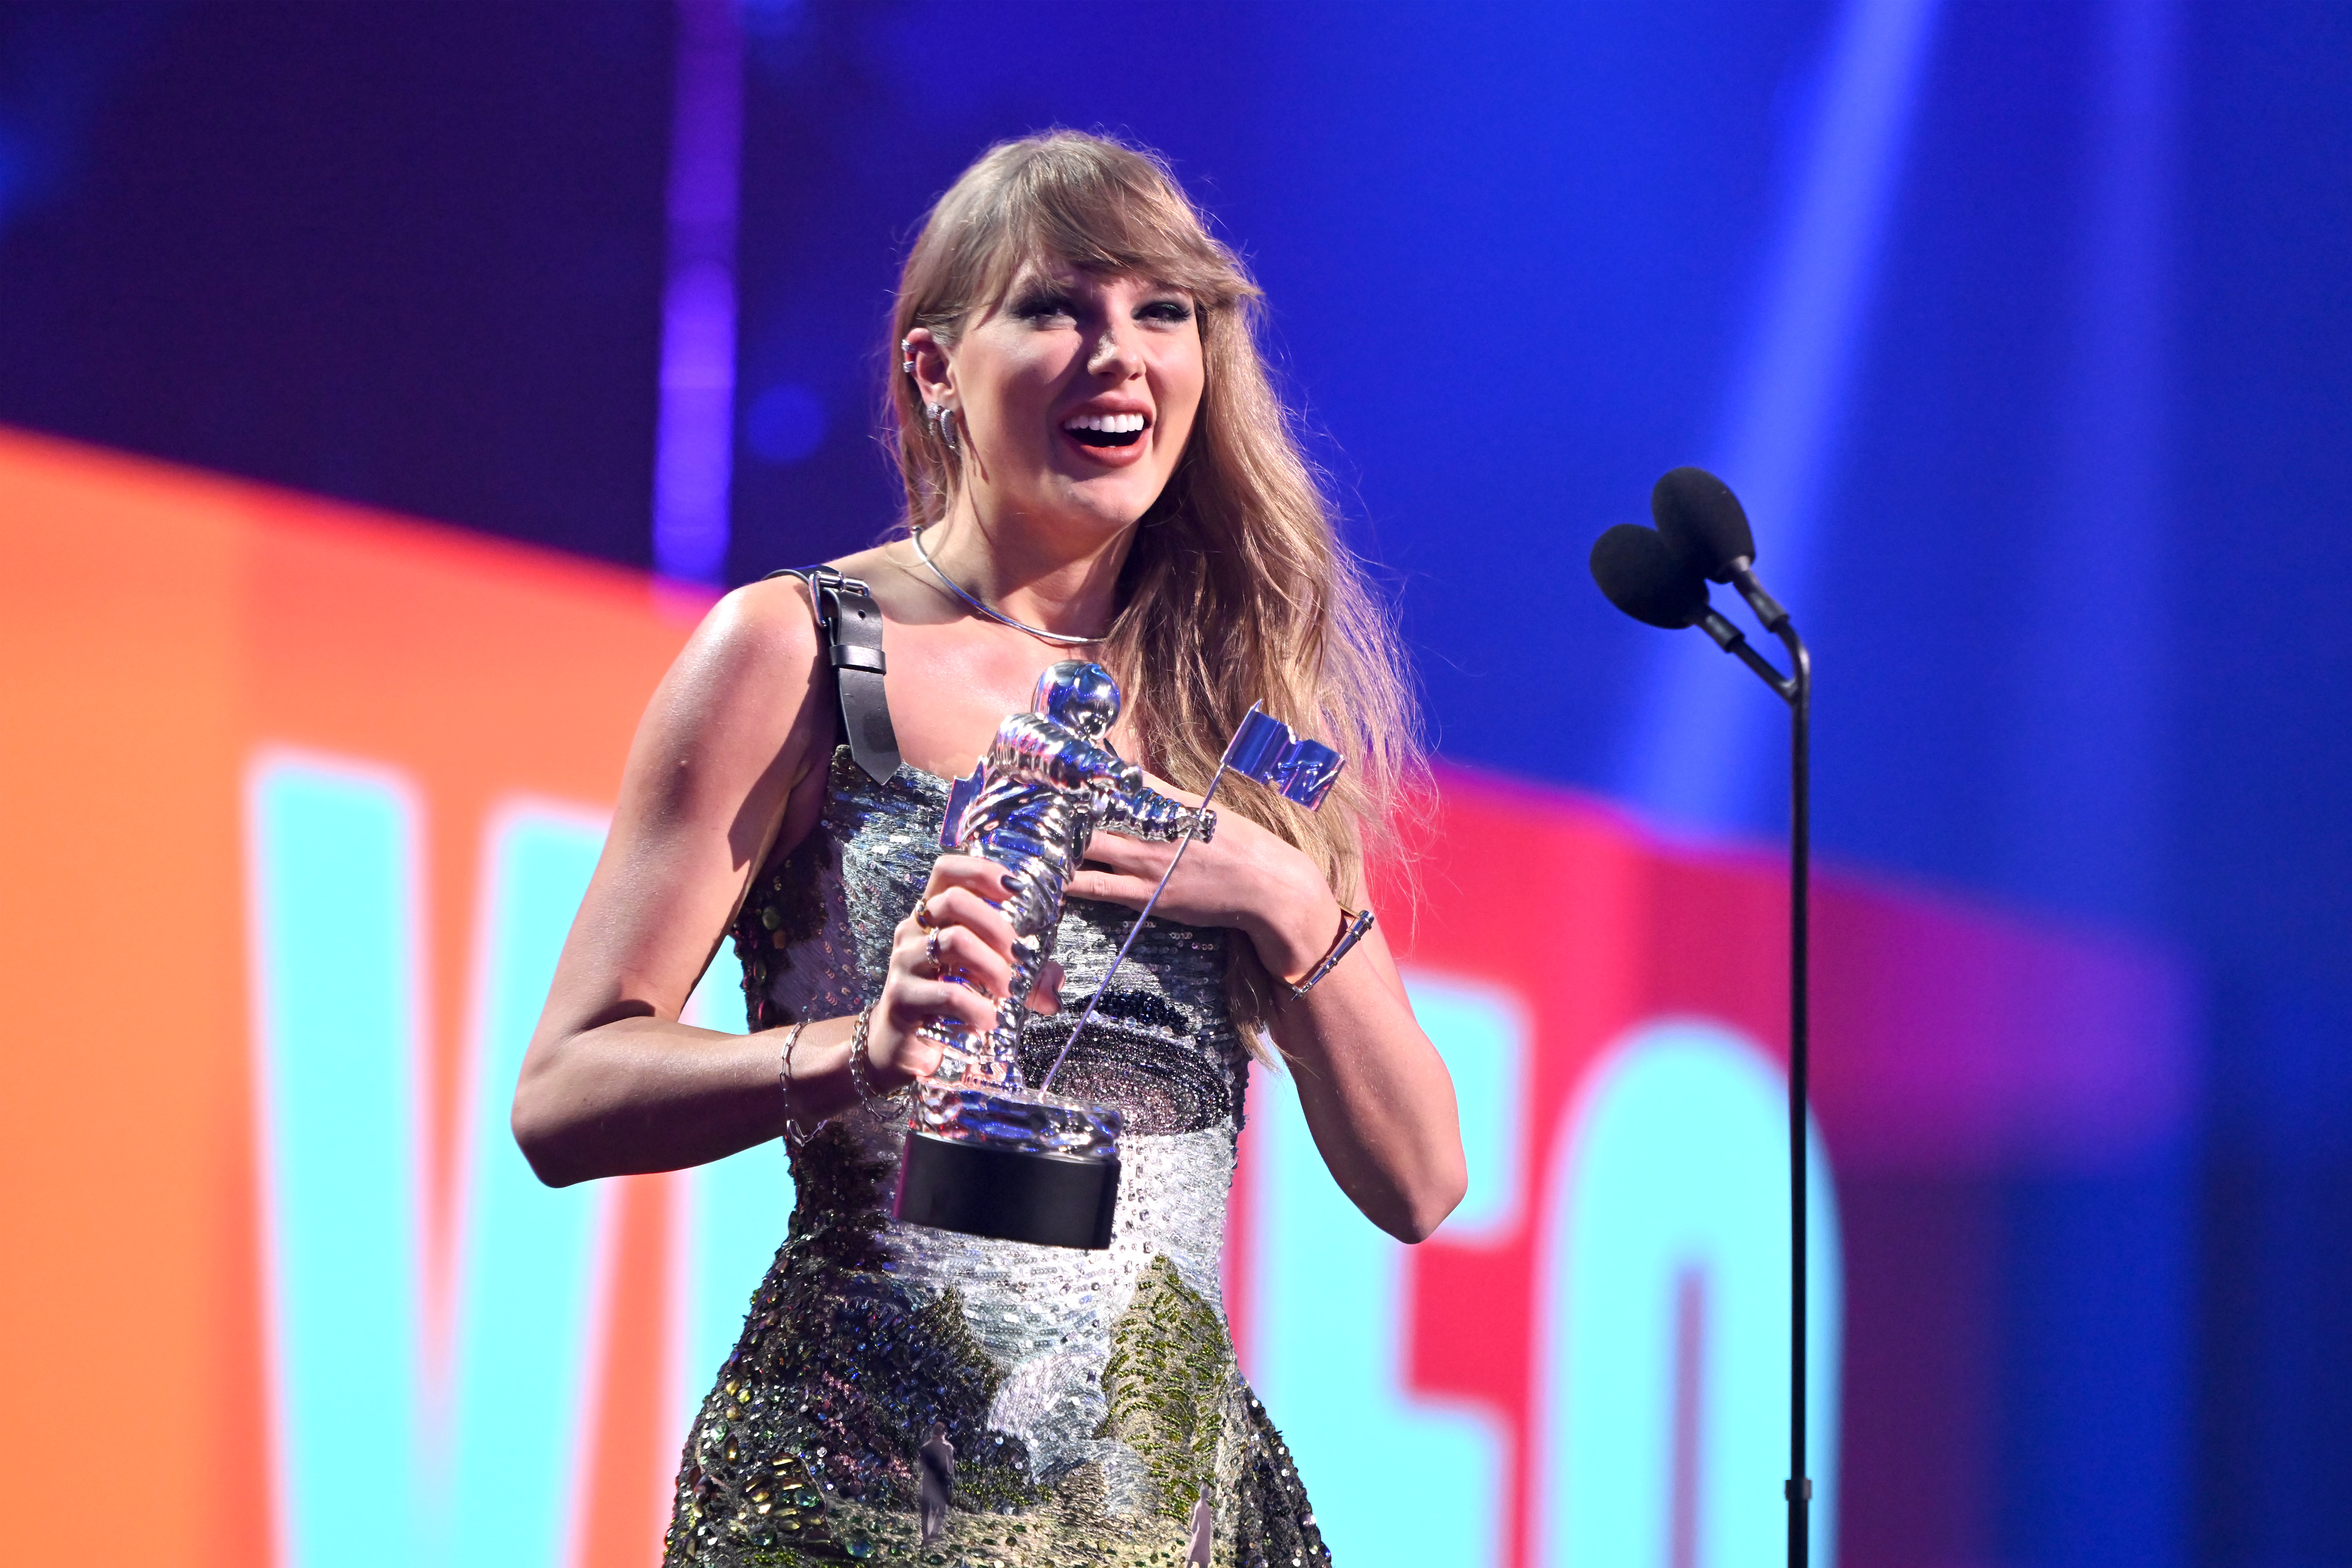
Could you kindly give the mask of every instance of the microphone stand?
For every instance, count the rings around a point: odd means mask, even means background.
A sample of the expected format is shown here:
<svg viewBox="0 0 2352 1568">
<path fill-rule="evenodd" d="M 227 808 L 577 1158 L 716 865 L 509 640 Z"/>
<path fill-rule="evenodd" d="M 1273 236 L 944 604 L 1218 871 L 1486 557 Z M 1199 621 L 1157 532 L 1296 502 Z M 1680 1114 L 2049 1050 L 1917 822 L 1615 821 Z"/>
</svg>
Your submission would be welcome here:
<svg viewBox="0 0 2352 1568">
<path fill-rule="evenodd" d="M 1809 1081 L 1810 703 L 1811 677 L 1809 652 L 1787 614 L 1742 563 L 1731 577 L 1767 630 L 1778 637 L 1790 653 L 1792 674 L 1784 675 L 1751 646 L 1738 630 L 1712 609 L 1698 622 L 1726 652 L 1736 654 L 1789 704 L 1790 713 L 1790 935 L 1789 1113 L 1791 1233 L 1790 1475 L 1786 1483 L 1789 1568 L 1810 1568 L 1810 1505 L 1812 1489 L 1807 1470 L 1807 1276 L 1808 1194 L 1805 1126 Z"/>
</svg>

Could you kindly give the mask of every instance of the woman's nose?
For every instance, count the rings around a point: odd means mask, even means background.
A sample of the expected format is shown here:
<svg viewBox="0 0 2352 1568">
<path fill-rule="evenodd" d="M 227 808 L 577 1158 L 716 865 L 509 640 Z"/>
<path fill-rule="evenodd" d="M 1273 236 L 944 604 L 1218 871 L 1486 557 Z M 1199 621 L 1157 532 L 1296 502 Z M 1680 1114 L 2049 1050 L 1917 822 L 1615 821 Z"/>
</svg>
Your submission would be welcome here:
<svg viewBox="0 0 2352 1568">
<path fill-rule="evenodd" d="M 1140 369 L 1140 358 L 1118 322 L 1107 325 L 1097 337 L 1088 361 L 1088 371 L 1098 374 L 1132 375 Z"/>
</svg>

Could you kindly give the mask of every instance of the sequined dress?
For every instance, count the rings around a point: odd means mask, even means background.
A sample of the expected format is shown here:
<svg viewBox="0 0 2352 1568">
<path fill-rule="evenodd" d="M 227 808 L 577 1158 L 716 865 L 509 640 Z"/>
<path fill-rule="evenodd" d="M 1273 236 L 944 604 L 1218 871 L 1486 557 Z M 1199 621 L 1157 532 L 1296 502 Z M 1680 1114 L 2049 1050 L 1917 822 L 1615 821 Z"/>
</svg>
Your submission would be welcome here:
<svg viewBox="0 0 2352 1568">
<path fill-rule="evenodd" d="M 741 1336 L 688 1433 L 667 1544 L 666 1568 L 853 1562 L 1020 1568 L 1211 1563 L 1217 1568 L 1304 1568 L 1330 1562 L 1286 1448 L 1236 1368 L 1221 1299 L 1220 1263 L 1247 1060 L 1223 999 L 1225 934 L 1153 920 L 1055 1082 L 1055 1092 L 1118 1108 L 1126 1121 L 1113 1245 L 1099 1253 L 975 1239 L 898 1223 L 888 1217 L 904 1112 L 860 1109 L 834 1119 L 793 1154 L 797 1199 L 786 1239 L 752 1301 Z M 835 754 L 822 821 L 787 858 L 763 871 L 734 933 L 753 1028 L 854 1013 L 880 990 L 894 926 L 915 904 L 935 859 L 947 786 L 906 766 L 877 785 L 843 750 Z M 1068 996 L 1090 995 L 1132 917 L 1123 908 L 1071 901 L 1056 939 Z M 935 1540 L 920 1541 L 922 1448 L 940 1428 L 952 1449 L 952 1508 Z M 1035 1083 L 1068 1036 L 1067 1016 L 1034 1019 L 1024 1039 L 1024 1073 Z"/>
</svg>

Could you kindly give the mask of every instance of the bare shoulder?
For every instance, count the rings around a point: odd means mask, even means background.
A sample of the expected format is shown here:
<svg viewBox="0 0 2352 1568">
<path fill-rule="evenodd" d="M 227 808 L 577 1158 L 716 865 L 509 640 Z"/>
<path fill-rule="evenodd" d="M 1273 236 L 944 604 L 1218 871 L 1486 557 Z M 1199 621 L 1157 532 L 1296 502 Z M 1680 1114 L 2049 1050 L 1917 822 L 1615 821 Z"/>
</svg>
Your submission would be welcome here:
<svg viewBox="0 0 2352 1568">
<path fill-rule="evenodd" d="M 803 688 L 814 677 L 821 651 L 808 590 L 798 579 L 786 577 L 756 581 L 729 592 L 712 607 L 680 654 L 677 669 L 682 674 L 721 677 L 738 685 L 748 680 L 772 693 L 776 683 Z"/>
<path fill-rule="evenodd" d="M 755 582 L 730 592 L 712 608 L 674 663 L 641 729 L 639 763 L 654 778 L 667 775 L 663 792 L 687 781 L 678 775 L 714 774 L 733 789 L 782 765 L 793 777 L 817 708 L 822 654 L 806 590 L 797 580 L 787 578 Z"/>
</svg>

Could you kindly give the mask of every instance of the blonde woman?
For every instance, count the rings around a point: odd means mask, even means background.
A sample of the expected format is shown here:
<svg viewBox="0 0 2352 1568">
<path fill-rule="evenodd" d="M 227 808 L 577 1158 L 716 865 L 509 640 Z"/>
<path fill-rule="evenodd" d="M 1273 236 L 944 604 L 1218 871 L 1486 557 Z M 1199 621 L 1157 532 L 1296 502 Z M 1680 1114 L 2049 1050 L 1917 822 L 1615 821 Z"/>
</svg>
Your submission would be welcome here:
<svg viewBox="0 0 2352 1568">
<path fill-rule="evenodd" d="M 1061 131 L 994 148 L 941 197 L 907 259 L 894 318 L 889 413 L 907 492 L 903 535 L 833 564 L 867 593 L 778 578 L 733 592 L 709 615 L 655 696 L 631 753 L 613 834 L 569 940 L 515 1098 L 515 1135 L 547 1182 L 690 1166 L 784 1134 L 799 1194 L 789 1233 L 688 1441 L 668 1540 L 669 1564 L 842 1561 L 1257 1564 L 1328 1561 L 1289 1456 L 1234 1367 L 1218 1287 L 1226 1200 L 1252 1048 L 1272 1036 L 1334 1177 L 1371 1222 L 1409 1243 L 1431 1233 L 1465 1183 L 1453 1092 L 1376 927 L 1309 987 L 1365 904 L 1365 851 L 1385 846 L 1391 800 L 1418 767 L 1397 653 L 1296 446 L 1254 347 L 1257 291 L 1158 161 L 1112 141 Z M 947 790 L 1054 662 L 1077 656 L 1108 665 L 1127 694 L 1114 744 L 1174 792 L 1202 788 L 1228 734 L 1253 699 L 1349 757 L 1341 788 L 1313 815 L 1252 784 L 1227 784 L 1213 840 L 1193 845 L 1055 1089 L 1123 1112 L 1125 1170 L 1112 1247 L 1095 1252 L 966 1239 L 887 1218 L 904 1112 L 891 1095 L 938 1061 L 921 1021 L 952 1013 L 985 1030 L 1010 968 L 998 868 L 935 852 Z M 1172 851 L 1102 833 L 1072 885 L 1056 949 L 1067 996 L 1087 997 Z M 722 934 L 743 961 L 752 1034 L 719 1036 L 677 1021 Z M 1068 1037 L 1067 1017 L 1039 1017 L 1025 1036 L 1031 1082 Z M 820 610 L 865 652 L 833 650 Z"/>
</svg>

